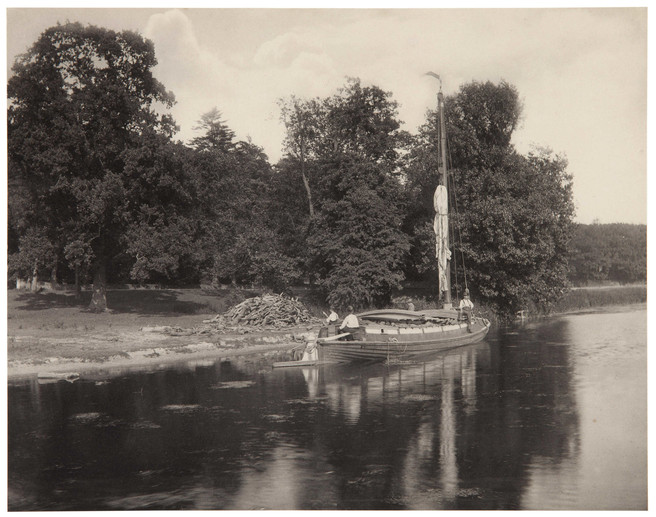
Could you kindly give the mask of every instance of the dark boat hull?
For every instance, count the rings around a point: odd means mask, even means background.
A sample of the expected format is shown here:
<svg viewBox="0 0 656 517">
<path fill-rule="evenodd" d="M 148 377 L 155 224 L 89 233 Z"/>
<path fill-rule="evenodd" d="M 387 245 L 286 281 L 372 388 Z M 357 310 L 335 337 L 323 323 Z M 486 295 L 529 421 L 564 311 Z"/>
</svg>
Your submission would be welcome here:
<svg viewBox="0 0 656 517">
<path fill-rule="evenodd" d="M 318 340 L 319 356 L 322 360 L 344 362 L 348 361 L 387 360 L 391 358 L 399 358 L 416 356 L 463 346 L 478 342 L 485 338 L 489 330 L 490 324 L 487 320 L 479 318 L 474 321 L 469 331 L 466 323 L 451 325 L 439 331 L 427 331 L 420 328 L 421 332 L 404 333 L 400 330 L 398 334 L 386 333 L 382 335 L 367 333 L 360 339 L 348 341 L 334 339 Z"/>
</svg>

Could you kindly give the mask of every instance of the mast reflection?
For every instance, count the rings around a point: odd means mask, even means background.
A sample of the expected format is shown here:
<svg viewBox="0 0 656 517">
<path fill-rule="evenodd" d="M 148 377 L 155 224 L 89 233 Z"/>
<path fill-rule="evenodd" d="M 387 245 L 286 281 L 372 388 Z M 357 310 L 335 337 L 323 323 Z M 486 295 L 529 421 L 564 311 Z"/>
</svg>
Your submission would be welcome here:
<svg viewBox="0 0 656 517">
<path fill-rule="evenodd" d="M 354 433 L 365 433 L 370 439 L 362 443 L 357 455 L 348 445 L 339 447 L 339 453 L 350 452 L 348 468 L 340 471 L 342 462 L 336 459 L 333 464 L 345 479 L 367 477 L 372 462 L 393 466 L 362 488 L 367 494 L 366 499 L 382 501 L 381 506 L 411 509 L 442 509 L 473 508 L 483 495 L 492 499 L 492 508 L 520 508 L 522 494 L 529 482 L 531 458 L 541 461 L 546 457 L 556 464 L 575 461 L 577 450 L 578 415 L 571 385 L 571 367 L 567 347 L 549 345 L 564 330 L 550 324 L 549 340 L 540 344 L 530 332 L 531 345 L 524 344 L 512 332 L 493 344 L 483 343 L 436 355 L 416 364 L 350 365 L 323 369 L 308 385 L 308 392 L 326 396 L 328 407 L 335 418 L 344 419 L 344 440 Z M 359 508 L 355 496 L 342 492 L 344 508 Z M 385 439 L 377 436 L 392 433 L 397 447 L 391 448 Z"/>
<path fill-rule="evenodd" d="M 334 365 L 318 368 L 272 370 L 264 359 L 239 359 L 119 377 L 98 385 L 91 381 L 45 385 L 30 382 L 13 388 L 9 402 L 9 467 L 13 509 L 257 509 L 517 509 L 541 500 L 536 485 L 567 470 L 575 477 L 580 455 L 578 410 L 565 322 L 556 321 L 489 336 L 488 341 L 407 363 Z"/>
</svg>

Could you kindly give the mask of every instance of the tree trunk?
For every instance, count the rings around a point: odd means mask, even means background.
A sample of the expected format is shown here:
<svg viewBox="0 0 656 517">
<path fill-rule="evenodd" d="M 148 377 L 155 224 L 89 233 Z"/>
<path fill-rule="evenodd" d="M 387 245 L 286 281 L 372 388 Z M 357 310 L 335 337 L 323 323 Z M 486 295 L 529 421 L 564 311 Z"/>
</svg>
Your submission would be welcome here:
<svg viewBox="0 0 656 517">
<path fill-rule="evenodd" d="M 310 220 L 314 219 L 314 211 L 313 207 L 311 191 L 308 179 L 307 178 L 305 168 L 305 138 L 304 134 L 301 138 L 300 150 L 301 166 L 301 170 L 302 178 L 306 191 L 308 200 L 309 208 Z"/>
<path fill-rule="evenodd" d="M 78 301 L 81 297 L 81 289 L 79 277 L 79 266 L 75 265 L 75 297 Z"/>
<path fill-rule="evenodd" d="M 38 261 L 35 260 L 32 276 L 31 283 L 31 291 L 35 293 L 38 289 Z"/>
<path fill-rule="evenodd" d="M 103 259 L 96 263 L 93 280 L 92 297 L 89 307 L 89 310 L 96 312 L 102 312 L 107 310 L 106 289 L 106 265 Z"/>
<path fill-rule="evenodd" d="M 58 266 L 58 257 L 59 256 L 55 255 L 51 271 L 51 279 L 50 279 L 52 286 L 54 290 L 58 284 L 57 280 Z"/>
</svg>

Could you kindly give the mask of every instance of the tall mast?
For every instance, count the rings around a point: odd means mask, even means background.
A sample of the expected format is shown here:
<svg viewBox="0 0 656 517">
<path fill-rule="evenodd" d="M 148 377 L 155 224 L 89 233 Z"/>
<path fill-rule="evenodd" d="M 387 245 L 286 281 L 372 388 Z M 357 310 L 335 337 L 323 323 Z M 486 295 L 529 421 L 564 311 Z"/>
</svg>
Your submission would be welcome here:
<svg viewBox="0 0 656 517">
<path fill-rule="evenodd" d="M 448 182 L 446 142 L 446 129 L 444 113 L 444 103 L 441 78 L 432 71 L 425 74 L 437 79 L 441 85 L 438 94 L 438 119 L 439 123 L 438 130 L 439 135 L 438 170 L 440 177 L 440 183 L 436 189 L 433 200 L 436 213 L 433 225 L 436 237 L 436 256 L 438 263 L 439 291 L 444 294 L 444 308 L 451 308 L 452 304 L 451 291 L 450 266 L 451 253 L 449 248 L 448 193 Z"/>
<path fill-rule="evenodd" d="M 448 177 L 447 164 L 446 141 L 446 132 L 444 112 L 444 101 L 440 82 L 440 90 L 438 94 L 438 113 L 439 123 L 440 145 L 440 149 L 438 165 L 438 169 L 441 179 L 441 183 L 448 191 Z M 447 254 L 446 279 L 446 289 L 443 290 L 445 294 L 444 300 L 445 308 L 451 307 L 451 295 L 450 260 L 449 254 Z M 445 237 L 447 250 L 450 249 L 449 236 L 448 231 Z"/>
</svg>

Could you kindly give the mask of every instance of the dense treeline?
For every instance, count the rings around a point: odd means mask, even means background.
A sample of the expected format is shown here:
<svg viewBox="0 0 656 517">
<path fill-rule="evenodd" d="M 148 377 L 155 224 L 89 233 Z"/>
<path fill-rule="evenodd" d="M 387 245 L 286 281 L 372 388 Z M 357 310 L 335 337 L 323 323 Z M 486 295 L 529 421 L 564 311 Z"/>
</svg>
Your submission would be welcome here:
<svg viewBox="0 0 656 517">
<path fill-rule="evenodd" d="M 588 225 L 580 224 L 575 225 L 572 238 L 569 262 L 570 270 L 569 277 L 573 284 L 580 286 L 602 284 L 611 282 L 623 284 L 645 282 L 647 275 L 647 238 L 646 225 L 616 224 L 595 224 Z"/>
<path fill-rule="evenodd" d="M 435 274 L 432 195 L 438 183 L 436 152 L 438 129 L 432 110 L 415 136 L 402 130 L 393 94 L 351 78 L 331 97 L 311 99 L 288 98 L 280 100 L 281 116 L 287 132 L 282 160 L 273 165 L 256 143 L 237 140 L 218 109 L 199 115 L 196 137 L 186 144 L 174 140 L 175 122 L 161 109 L 171 106 L 175 98 L 150 73 L 156 62 L 153 44 L 132 32 L 117 32 L 73 23 L 49 28 L 15 64 L 8 86 L 9 218 L 10 275 L 79 283 L 93 279 L 92 309 L 105 309 L 107 282 L 162 282 L 170 285 L 208 283 L 265 286 L 278 291 L 307 280 L 334 306 L 383 306 L 404 280 L 433 281 Z M 521 156 L 510 143 L 523 109 L 513 85 L 472 82 L 445 99 L 449 140 L 453 218 L 459 231 L 452 235 L 454 295 L 467 286 L 478 298 L 505 313 L 521 307 L 528 300 L 547 306 L 557 300 L 567 286 L 567 256 L 573 216 L 571 181 L 565 160 L 542 148 Z"/>
</svg>

